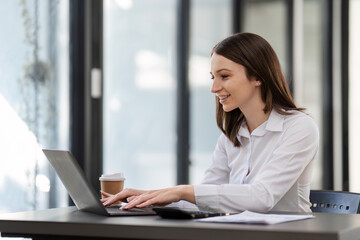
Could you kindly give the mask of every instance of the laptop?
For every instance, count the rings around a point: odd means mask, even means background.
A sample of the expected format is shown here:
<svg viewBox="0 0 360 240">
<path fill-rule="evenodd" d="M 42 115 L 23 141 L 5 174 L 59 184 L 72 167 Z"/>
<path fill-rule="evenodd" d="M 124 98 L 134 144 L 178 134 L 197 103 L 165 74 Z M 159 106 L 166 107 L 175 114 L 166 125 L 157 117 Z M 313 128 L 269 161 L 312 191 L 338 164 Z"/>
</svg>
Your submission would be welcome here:
<svg viewBox="0 0 360 240">
<path fill-rule="evenodd" d="M 69 151 L 56 150 L 42 149 L 45 155 L 55 170 L 76 206 L 79 210 L 93 213 L 106 216 L 126 216 L 149 215 L 157 215 L 151 208 L 134 208 L 127 210 L 123 210 L 118 207 L 111 207 L 113 206 L 106 207 L 102 204 L 96 192 L 87 181 L 83 172 L 75 158 Z"/>
</svg>

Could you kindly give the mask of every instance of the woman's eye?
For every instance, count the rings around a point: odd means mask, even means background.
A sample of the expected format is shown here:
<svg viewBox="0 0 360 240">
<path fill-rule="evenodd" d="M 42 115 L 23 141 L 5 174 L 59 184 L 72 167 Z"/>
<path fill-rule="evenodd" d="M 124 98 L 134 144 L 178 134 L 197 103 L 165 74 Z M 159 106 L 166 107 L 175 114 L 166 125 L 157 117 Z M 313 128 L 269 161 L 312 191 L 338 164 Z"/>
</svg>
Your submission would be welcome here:
<svg viewBox="0 0 360 240">
<path fill-rule="evenodd" d="M 223 79 L 226 79 L 230 76 L 228 75 L 221 75 L 219 76 Z M 214 80 L 215 78 L 215 76 L 211 76 L 211 80 Z"/>
</svg>

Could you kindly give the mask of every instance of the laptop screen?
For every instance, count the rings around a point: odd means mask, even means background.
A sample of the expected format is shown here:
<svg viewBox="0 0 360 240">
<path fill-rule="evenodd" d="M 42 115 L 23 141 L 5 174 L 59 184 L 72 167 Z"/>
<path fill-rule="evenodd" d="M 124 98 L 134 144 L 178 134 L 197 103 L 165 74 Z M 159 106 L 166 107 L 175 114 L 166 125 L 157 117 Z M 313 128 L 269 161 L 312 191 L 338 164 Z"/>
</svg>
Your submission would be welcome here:
<svg viewBox="0 0 360 240">
<path fill-rule="evenodd" d="M 55 150 L 51 150 L 43 149 L 43 151 L 46 156 L 58 175 L 78 209 L 103 215 L 108 215 L 107 212 L 100 201 L 94 189 L 90 185 L 87 181 L 83 172 L 78 163 L 74 157 L 69 151 Z"/>
</svg>

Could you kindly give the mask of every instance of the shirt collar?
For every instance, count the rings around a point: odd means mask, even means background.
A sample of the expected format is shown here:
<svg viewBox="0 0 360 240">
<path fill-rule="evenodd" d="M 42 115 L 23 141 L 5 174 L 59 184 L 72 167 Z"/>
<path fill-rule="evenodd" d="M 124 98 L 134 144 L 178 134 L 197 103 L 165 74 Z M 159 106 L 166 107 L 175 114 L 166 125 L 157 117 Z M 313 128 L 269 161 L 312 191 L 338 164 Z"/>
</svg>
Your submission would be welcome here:
<svg viewBox="0 0 360 240">
<path fill-rule="evenodd" d="M 268 131 L 274 132 L 278 132 L 283 131 L 283 126 L 284 118 L 285 116 L 279 113 L 275 110 L 273 109 L 271 112 L 269 117 L 267 121 L 266 121 L 254 130 L 251 134 L 251 135 L 256 136 L 263 136 Z M 246 120 L 244 119 L 239 130 L 238 136 L 241 143 L 241 137 L 249 138 L 250 134 L 248 128 L 246 124 Z"/>
<path fill-rule="evenodd" d="M 248 128 L 246 124 L 246 119 L 244 118 L 241 124 L 238 135 L 240 138 L 243 137 L 249 138 L 250 136 L 250 134 Z"/>
<path fill-rule="evenodd" d="M 278 113 L 274 108 L 271 112 L 266 125 L 266 130 L 274 132 L 279 132 L 283 131 L 283 125 L 285 117 L 285 115 Z"/>
</svg>

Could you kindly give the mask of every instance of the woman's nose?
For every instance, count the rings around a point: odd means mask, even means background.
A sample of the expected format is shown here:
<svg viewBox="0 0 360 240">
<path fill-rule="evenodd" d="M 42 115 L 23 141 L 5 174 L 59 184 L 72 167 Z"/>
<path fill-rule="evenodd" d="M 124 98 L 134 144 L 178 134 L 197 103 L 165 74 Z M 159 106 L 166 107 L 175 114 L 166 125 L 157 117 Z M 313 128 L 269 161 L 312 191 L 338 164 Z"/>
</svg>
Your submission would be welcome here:
<svg viewBox="0 0 360 240">
<path fill-rule="evenodd" d="M 221 90 L 221 86 L 215 78 L 213 81 L 213 83 L 211 88 L 211 92 L 214 93 L 215 93 Z"/>
</svg>

